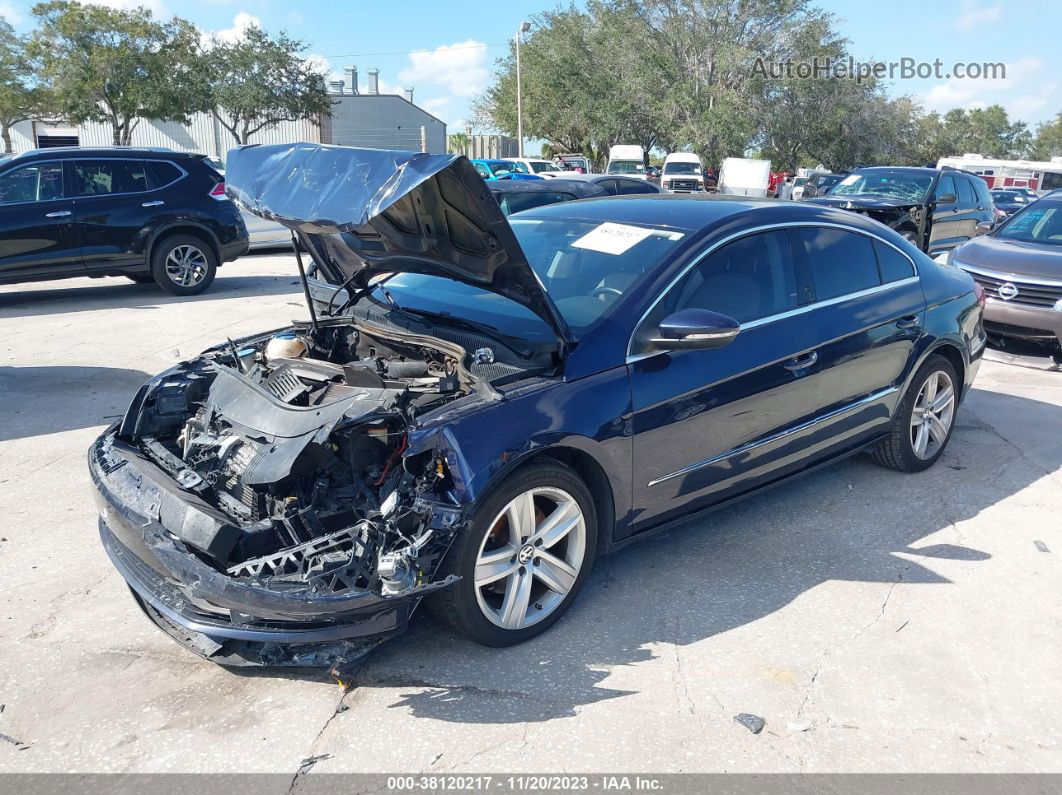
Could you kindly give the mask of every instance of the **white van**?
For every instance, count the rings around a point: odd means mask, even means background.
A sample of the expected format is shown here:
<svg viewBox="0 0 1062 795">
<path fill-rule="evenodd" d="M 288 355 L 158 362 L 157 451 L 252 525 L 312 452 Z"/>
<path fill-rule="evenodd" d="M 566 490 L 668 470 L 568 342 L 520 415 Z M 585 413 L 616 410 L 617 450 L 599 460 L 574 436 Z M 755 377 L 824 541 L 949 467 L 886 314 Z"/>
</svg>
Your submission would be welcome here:
<svg viewBox="0 0 1062 795">
<path fill-rule="evenodd" d="M 607 174 L 625 175 L 631 177 L 645 179 L 646 175 L 645 170 L 644 150 L 639 145 L 615 145 L 610 148 L 608 165 L 606 169 Z"/>
<path fill-rule="evenodd" d="M 702 162 L 697 154 L 686 152 L 674 152 L 667 155 L 662 168 L 660 186 L 664 192 L 677 193 L 695 193 L 704 191 L 705 187 Z"/>
</svg>

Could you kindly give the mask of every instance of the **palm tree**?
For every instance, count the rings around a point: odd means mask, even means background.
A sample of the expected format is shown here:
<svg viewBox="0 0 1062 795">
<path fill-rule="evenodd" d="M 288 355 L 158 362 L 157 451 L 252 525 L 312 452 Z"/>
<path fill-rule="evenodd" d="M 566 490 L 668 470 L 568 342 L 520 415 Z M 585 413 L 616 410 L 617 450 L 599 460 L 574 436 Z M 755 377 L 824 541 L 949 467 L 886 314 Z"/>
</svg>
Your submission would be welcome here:
<svg viewBox="0 0 1062 795">
<path fill-rule="evenodd" d="M 468 149 L 471 142 L 469 136 L 462 132 L 449 135 L 448 140 L 448 148 L 450 153 L 461 154 L 467 154 Z"/>
</svg>

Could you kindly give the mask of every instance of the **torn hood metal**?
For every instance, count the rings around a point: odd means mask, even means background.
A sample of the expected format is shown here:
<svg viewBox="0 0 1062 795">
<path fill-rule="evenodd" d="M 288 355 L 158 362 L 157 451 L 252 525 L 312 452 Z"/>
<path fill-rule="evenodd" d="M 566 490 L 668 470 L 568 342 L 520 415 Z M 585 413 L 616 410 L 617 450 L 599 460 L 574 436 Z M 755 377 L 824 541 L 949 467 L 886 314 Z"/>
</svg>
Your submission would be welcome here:
<svg viewBox="0 0 1062 795">
<path fill-rule="evenodd" d="M 386 273 L 411 272 L 443 276 L 491 290 L 529 308 L 549 324 L 566 348 L 574 342 L 571 332 L 530 265 L 500 207 L 466 157 L 459 156 L 296 143 L 292 145 L 248 145 L 230 151 L 226 165 L 227 195 L 248 211 L 296 230 L 327 281 L 363 289 L 373 276 Z"/>
</svg>

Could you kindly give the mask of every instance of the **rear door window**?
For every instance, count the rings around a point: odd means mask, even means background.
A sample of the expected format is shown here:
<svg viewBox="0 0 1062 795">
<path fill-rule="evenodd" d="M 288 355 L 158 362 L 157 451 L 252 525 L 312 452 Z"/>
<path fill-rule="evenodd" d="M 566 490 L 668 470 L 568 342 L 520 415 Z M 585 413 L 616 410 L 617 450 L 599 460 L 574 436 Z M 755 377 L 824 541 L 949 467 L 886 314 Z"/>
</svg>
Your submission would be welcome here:
<svg viewBox="0 0 1062 795">
<path fill-rule="evenodd" d="M 972 207 L 976 204 L 976 200 L 973 187 L 970 180 L 958 176 L 955 180 L 958 190 L 958 199 L 961 204 Z"/>
<path fill-rule="evenodd" d="M 148 191 L 147 171 L 142 161 L 132 160 L 78 160 L 73 162 L 73 187 L 75 196 L 114 195 Z"/>
<path fill-rule="evenodd" d="M 882 283 L 879 275 L 877 258 L 870 238 L 860 234 L 830 227 L 800 227 L 793 230 L 797 240 L 807 259 L 815 290 L 815 300 L 821 301 L 844 296 L 878 286 Z"/>
</svg>

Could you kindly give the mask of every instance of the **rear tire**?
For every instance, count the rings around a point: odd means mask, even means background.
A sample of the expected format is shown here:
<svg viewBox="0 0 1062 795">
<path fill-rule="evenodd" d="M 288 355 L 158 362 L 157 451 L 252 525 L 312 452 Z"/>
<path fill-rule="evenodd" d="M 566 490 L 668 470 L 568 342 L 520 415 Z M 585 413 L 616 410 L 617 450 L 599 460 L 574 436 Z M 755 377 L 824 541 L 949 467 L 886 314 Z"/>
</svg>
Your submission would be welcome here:
<svg viewBox="0 0 1062 795">
<path fill-rule="evenodd" d="M 203 239 L 190 235 L 173 235 L 156 244 L 152 253 L 151 272 L 152 277 L 162 289 L 174 295 L 183 296 L 195 295 L 204 292 L 212 283 L 216 275 L 217 259 L 212 249 Z"/>
<path fill-rule="evenodd" d="M 907 473 L 923 471 L 933 465 L 946 448 L 954 428 L 955 415 L 961 389 L 954 369 L 948 360 L 938 355 L 931 355 L 916 373 L 895 412 L 888 436 L 871 451 L 871 456 L 879 465 Z"/>
<path fill-rule="evenodd" d="M 456 574 L 463 579 L 426 600 L 428 609 L 463 635 L 485 646 L 502 647 L 519 644 L 545 631 L 565 613 L 588 578 L 596 553 L 598 529 L 592 494 L 574 471 L 553 459 L 542 459 L 516 471 L 488 495 L 474 510 L 467 527 L 456 540 L 440 566 L 437 579 Z"/>
</svg>

